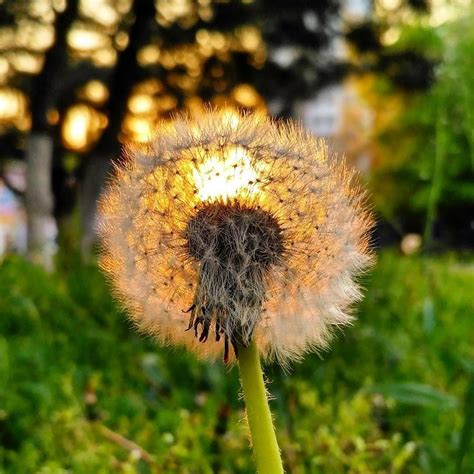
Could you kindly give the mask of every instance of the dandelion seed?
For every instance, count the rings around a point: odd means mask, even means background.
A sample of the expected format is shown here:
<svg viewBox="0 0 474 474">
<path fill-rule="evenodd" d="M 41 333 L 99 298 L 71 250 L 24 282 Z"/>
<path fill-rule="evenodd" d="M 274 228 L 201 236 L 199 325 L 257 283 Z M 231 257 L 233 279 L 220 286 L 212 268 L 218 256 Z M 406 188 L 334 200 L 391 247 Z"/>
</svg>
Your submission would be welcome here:
<svg viewBox="0 0 474 474">
<path fill-rule="evenodd" d="M 255 339 L 260 356 L 283 363 L 301 358 L 304 353 L 326 348 L 334 329 L 351 323 L 350 307 L 361 295 L 355 278 L 372 263 L 368 241 L 371 219 L 364 206 L 364 195 L 354 183 L 353 174 L 340 159 L 329 155 L 325 144 L 292 122 L 279 122 L 257 115 L 236 116 L 211 111 L 193 121 L 181 115 L 172 123 L 159 127 L 154 139 L 140 150 L 129 150 L 101 202 L 103 253 L 100 266 L 111 276 L 114 287 L 140 330 L 155 336 L 164 343 L 184 345 L 202 357 L 233 357 L 229 347 L 245 346 Z"/>
</svg>

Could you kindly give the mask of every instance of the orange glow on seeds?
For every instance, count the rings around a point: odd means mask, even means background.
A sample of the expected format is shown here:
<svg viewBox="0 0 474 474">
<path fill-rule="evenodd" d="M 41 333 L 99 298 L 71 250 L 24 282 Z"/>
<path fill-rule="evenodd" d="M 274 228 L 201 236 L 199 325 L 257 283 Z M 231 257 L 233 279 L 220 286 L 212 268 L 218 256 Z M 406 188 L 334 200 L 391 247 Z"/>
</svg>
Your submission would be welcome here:
<svg viewBox="0 0 474 474">
<path fill-rule="evenodd" d="M 212 201 L 221 200 L 225 202 L 233 198 L 237 197 L 242 193 L 249 195 L 254 194 L 258 192 L 257 173 L 255 169 L 252 165 L 248 154 L 241 148 L 234 147 L 230 149 L 220 156 L 216 155 L 212 156 L 193 171 L 194 182 L 198 191 L 199 198 L 203 201 Z"/>
</svg>

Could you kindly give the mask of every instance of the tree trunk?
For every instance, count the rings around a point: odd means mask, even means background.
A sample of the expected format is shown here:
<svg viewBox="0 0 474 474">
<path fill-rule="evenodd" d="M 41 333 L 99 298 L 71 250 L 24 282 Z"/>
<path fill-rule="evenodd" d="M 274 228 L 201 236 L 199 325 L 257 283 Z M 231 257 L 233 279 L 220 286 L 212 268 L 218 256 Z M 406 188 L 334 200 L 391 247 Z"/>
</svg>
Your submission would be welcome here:
<svg viewBox="0 0 474 474">
<path fill-rule="evenodd" d="M 54 241 L 57 231 L 53 213 L 54 200 L 52 186 L 52 169 L 54 144 L 52 131 L 47 119 L 48 109 L 54 107 L 56 99 L 55 94 L 55 88 L 67 66 L 67 34 L 78 13 L 78 0 L 68 0 L 63 11 L 57 14 L 54 24 L 55 40 L 49 49 L 45 52 L 43 66 L 40 72 L 33 78 L 30 97 L 31 129 L 27 137 L 25 156 L 27 171 L 26 209 L 27 213 L 28 255 L 30 259 L 50 270 L 53 268 L 53 258 L 56 248 Z"/>
<path fill-rule="evenodd" d="M 52 191 L 51 178 L 53 150 L 53 140 L 48 133 L 30 133 L 27 138 L 26 149 L 26 202 L 27 224 L 28 229 L 27 242 L 28 255 L 31 260 L 49 270 L 53 269 L 53 258 L 56 246 L 55 242 L 56 232 L 53 210 L 54 201 Z"/>
<path fill-rule="evenodd" d="M 96 238 L 97 227 L 96 208 L 98 199 L 102 193 L 102 189 L 111 168 L 112 157 L 108 157 L 95 153 L 89 156 L 88 167 L 87 165 L 80 194 L 81 202 L 80 208 L 82 229 L 81 250 L 83 257 L 88 258 Z"/>
<path fill-rule="evenodd" d="M 127 47 L 119 53 L 116 66 L 111 76 L 109 86 L 109 98 L 105 106 L 108 117 L 108 124 L 97 144 L 88 157 L 86 161 L 82 187 L 80 193 L 80 202 L 83 233 L 81 247 L 84 258 L 89 255 L 96 236 L 96 204 L 102 190 L 113 159 L 118 158 L 121 148 L 118 138 L 122 123 L 127 111 L 127 102 L 133 88 L 140 76 L 140 68 L 137 57 L 138 50 L 148 41 L 151 29 L 151 25 L 155 20 L 155 5 L 154 0 L 134 0 L 131 9 L 135 17 L 129 32 L 129 41 Z"/>
</svg>

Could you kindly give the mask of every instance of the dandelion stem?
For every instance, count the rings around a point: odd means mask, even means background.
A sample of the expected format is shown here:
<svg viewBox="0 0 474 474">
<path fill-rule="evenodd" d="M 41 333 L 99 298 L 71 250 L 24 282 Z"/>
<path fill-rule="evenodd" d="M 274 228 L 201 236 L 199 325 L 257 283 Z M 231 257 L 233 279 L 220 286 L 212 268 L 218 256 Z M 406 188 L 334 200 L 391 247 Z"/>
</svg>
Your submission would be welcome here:
<svg viewBox="0 0 474 474">
<path fill-rule="evenodd" d="M 251 436 L 251 440 L 258 473 L 261 474 L 279 474 L 284 472 L 280 452 L 277 441 L 267 397 L 260 360 L 255 341 L 254 339 L 249 346 L 245 347 L 241 345 L 238 346 L 238 356 L 241 380 L 246 408 L 247 414 L 247 418 Z"/>
</svg>

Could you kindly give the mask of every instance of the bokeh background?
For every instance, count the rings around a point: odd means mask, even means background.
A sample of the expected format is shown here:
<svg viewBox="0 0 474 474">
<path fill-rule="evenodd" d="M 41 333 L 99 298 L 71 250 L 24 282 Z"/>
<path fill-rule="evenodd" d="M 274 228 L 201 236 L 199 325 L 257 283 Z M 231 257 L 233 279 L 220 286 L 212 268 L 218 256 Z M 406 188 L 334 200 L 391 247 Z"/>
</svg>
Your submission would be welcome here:
<svg viewBox="0 0 474 474">
<path fill-rule="evenodd" d="M 474 9 L 469 0 L 115 0 L 1 0 L 0 7 L 0 473 L 254 473 L 245 426 L 237 372 L 220 364 L 202 364 L 182 351 L 163 348 L 133 332 L 122 311 L 114 303 L 96 264 L 96 201 L 124 142 L 147 142 L 157 124 L 181 110 L 198 115 L 207 102 L 226 109 L 258 110 L 275 116 L 296 118 L 358 168 L 369 189 L 377 224 L 373 240 L 379 257 L 375 270 L 365 278 L 366 298 L 357 308 L 358 322 L 338 336 L 330 352 L 309 356 L 285 374 L 279 366 L 266 366 L 279 439 L 288 473 L 474 473 L 474 89 Z"/>
</svg>

